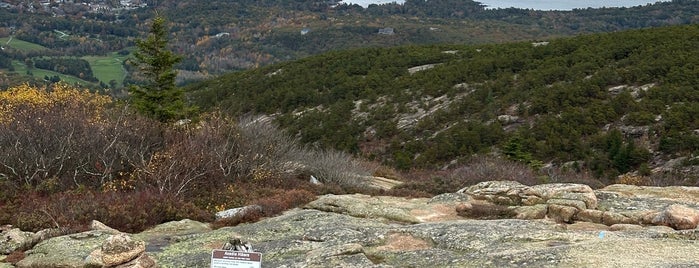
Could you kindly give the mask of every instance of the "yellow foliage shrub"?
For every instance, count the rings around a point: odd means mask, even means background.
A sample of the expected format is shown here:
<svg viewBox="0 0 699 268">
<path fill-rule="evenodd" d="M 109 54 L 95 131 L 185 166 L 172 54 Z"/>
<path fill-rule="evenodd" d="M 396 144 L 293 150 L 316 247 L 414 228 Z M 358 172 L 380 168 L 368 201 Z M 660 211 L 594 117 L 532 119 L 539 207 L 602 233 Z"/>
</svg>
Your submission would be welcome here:
<svg viewBox="0 0 699 268">
<path fill-rule="evenodd" d="M 11 88 L 5 91 L 0 91 L 0 123 L 7 122 L 14 120 L 14 114 L 26 111 L 41 109 L 50 110 L 57 108 L 67 112 L 85 112 L 92 115 L 95 121 L 100 119 L 106 105 L 113 103 L 110 97 L 69 86 L 69 85 L 59 83 L 54 85 L 50 88 L 42 88 L 31 86 L 27 84 L 22 85 Z"/>
<path fill-rule="evenodd" d="M 635 175 L 630 173 L 625 173 L 627 174 L 620 175 L 617 179 L 617 183 L 620 184 L 633 185 L 642 186 L 646 186 L 651 185 L 651 182 L 649 178 L 644 176 Z"/>
</svg>

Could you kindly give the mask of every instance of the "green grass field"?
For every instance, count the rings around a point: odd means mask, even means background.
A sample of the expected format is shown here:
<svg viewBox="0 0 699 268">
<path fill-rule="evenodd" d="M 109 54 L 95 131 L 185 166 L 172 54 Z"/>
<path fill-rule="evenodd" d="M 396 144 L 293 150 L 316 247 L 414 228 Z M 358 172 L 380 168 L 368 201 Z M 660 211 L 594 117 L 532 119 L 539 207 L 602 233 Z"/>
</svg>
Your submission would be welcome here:
<svg viewBox="0 0 699 268">
<path fill-rule="evenodd" d="M 87 85 L 94 85 L 94 83 L 89 82 L 70 75 L 66 75 L 56 72 L 35 68 L 30 69 L 32 76 L 39 79 L 43 79 L 46 76 L 52 77 L 53 76 L 58 75 L 62 81 L 70 84 Z M 16 72 L 22 75 L 27 75 L 27 66 L 23 63 L 19 61 L 13 61 L 13 66 Z"/>
<path fill-rule="evenodd" d="M 129 56 L 123 56 L 115 52 L 105 56 L 87 56 L 81 57 L 89 62 L 95 77 L 106 84 L 109 84 L 109 81 L 114 80 L 117 82 L 117 87 L 121 87 L 126 76 L 126 72 L 121 63 Z M 50 49 L 34 43 L 24 41 L 10 37 L 0 38 L 0 44 L 4 47 L 9 47 L 24 52 L 46 50 Z M 34 68 L 31 71 L 33 77 L 41 79 L 45 76 L 52 76 L 57 75 L 64 81 L 73 84 L 90 85 L 95 84 L 90 82 L 83 80 L 73 76 L 61 74 L 56 72 Z M 26 65 L 18 61 L 12 62 L 16 72 L 22 75 L 27 75 L 27 70 Z"/>
<path fill-rule="evenodd" d="M 0 44 L 4 47 L 11 47 L 18 50 L 25 52 L 34 51 L 46 50 L 49 49 L 45 47 L 38 44 L 28 42 L 20 40 L 15 38 L 9 37 L 3 37 L 5 38 L 0 38 Z"/>
<path fill-rule="evenodd" d="M 124 69 L 121 63 L 128 57 L 117 54 L 115 51 L 107 56 L 87 56 L 81 57 L 89 62 L 95 77 L 106 84 L 109 84 L 109 81 L 114 80 L 118 82 L 117 87 L 121 87 L 126 74 Z"/>
</svg>

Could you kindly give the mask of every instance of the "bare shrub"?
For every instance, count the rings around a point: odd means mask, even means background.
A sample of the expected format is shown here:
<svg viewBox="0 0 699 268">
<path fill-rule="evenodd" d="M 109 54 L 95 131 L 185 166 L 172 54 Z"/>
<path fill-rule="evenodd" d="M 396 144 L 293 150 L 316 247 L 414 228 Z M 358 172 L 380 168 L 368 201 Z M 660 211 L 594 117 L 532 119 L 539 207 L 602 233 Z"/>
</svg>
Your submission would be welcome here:
<svg viewBox="0 0 699 268">
<path fill-rule="evenodd" d="M 137 179 L 138 183 L 154 189 L 160 194 L 169 194 L 175 196 L 180 196 L 188 191 L 203 178 L 208 174 L 210 170 L 205 148 L 200 145 L 197 139 L 185 133 L 181 133 L 174 131 L 169 131 L 166 135 L 165 148 L 161 151 L 155 153 L 143 163 L 139 163 L 139 167 L 134 174 Z"/>
<path fill-rule="evenodd" d="M 446 177 L 450 180 L 454 180 L 460 182 L 462 188 L 463 187 L 485 181 L 500 180 L 506 180 L 517 181 L 526 185 L 533 185 L 539 183 L 535 172 L 527 165 L 523 163 L 500 158 L 480 156 L 476 156 L 471 159 L 464 165 L 454 170 Z"/>
<path fill-rule="evenodd" d="M 22 200 L 15 200 L 5 206 L 0 211 L 0 222 L 11 224 L 23 230 L 32 231 L 58 227 L 79 230 L 85 230 L 92 220 L 98 220 L 109 226 L 125 232 L 139 232 L 160 223 L 175 220 L 186 218 L 203 221 L 213 221 L 213 215 L 180 198 L 174 198 L 158 194 L 150 191 L 106 192 L 86 191 L 74 192 L 63 192 L 45 196 L 31 193 L 25 195 Z"/>
<path fill-rule="evenodd" d="M 174 196 L 197 196 L 223 186 L 240 176 L 239 164 L 243 157 L 240 151 L 239 133 L 232 121 L 218 114 L 206 115 L 204 122 L 195 125 L 173 126 L 164 126 L 162 149 L 150 155 L 137 159 L 132 163 L 136 168 L 132 175 L 139 186 L 152 189 L 160 194 Z"/>
<path fill-rule="evenodd" d="M 306 165 L 310 173 L 323 183 L 334 183 L 340 185 L 366 186 L 368 183 L 368 179 L 372 176 L 373 170 L 371 170 L 369 164 L 364 163 L 343 152 L 330 150 L 320 150 L 309 152 L 306 157 L 302 160 L 304 165 Z"/>
<path fill-rule="evenodd" d="M 239 160 L 237 164 L 241 176 L 251 176 L 257 180 L 267 176 L 301 175 L 312 175 L 324 183 L 334 183 L 346 186 L 363 186 L 377 167 L 368 163 L 356 159 L 347 153 L 331 150 L 312 150 L 302 145 L 299 140 L 286 134 L 273 125 L 270 118 L 264 117 L 245 117 L 240 119 L 238 124 L 240 131 L 240 155 L 248 156 Z"/>
<path fill-rule="evenodd" d="M 158 139 L 148 135 L 151 124 L 134 125 L 133 118 L 127 107 L 118 107 L 107 97 L 60 85 L 50 89 L 34 88 L 26 85 L 3 92 L 0 96 L 0 155 L 0 173 L 9 191 L 37 188 L 48 193 L 83 187 L 99 187 L 106 182 L 129 172 L 131 168 L 128 164 L 129 155 L 150 154 Z"/>
<path fill-rule="evenodd" d="M 234 121 L 217 112 L 205 115 L 196 129 L 196 138 L 201 140 L 200 143 L 204 148 L 209 157 L 214 170 L 213 173 L 229 181 L 233 181 L 236 178 L 245 176 L 246 172 L 242 172 L 240 167 L 241 157 L 243 155 L 240 142 L 240 133 Z"/>
<path fill-rule="evenodd" d="M 261 179 L 272 176 L 279 176 L 288 171 L 289 163 L 296 162 L 298 158 L 305 155 L 305 151 L 297 139 L 290 136 L 280 130 L 271 122 L 271 118 L 263 116 L 246 116 L 238 120 L 239 137 L 238 142 L 240 146 L 237 153 L 242 156 L 237 163 L 237 169 L 240 177 L 245 177 L 257 179 Z"/>
</svg>

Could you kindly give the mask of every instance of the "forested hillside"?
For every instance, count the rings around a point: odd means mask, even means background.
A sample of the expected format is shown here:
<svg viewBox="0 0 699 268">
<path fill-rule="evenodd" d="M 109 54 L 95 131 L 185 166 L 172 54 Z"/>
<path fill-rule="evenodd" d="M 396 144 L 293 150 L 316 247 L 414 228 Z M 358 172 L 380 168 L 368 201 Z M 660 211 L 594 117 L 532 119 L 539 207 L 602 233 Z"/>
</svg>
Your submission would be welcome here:
<svg viewBox="0 0 699 268">
<path fill-rule="evenodd" d="M 51 83 L 54 77 L 70 83 L 77 83 L 95 88 L 119 89 L 126 84 L 137 83 L 131 67 L 124 61 L 134 45 L 134 40 L 141 37 L 150 24 L 156 10 L 167 18 L 171 32 L 171 47 L 176 53 L 186 56 L 178 66 L 180 84 L 208 78 L 234 70 L 242 70 L 327 52 L 364 47 L 389 47 L 403 45 L 452 44 L 477 44 L 546 39 L 583 33 L 604 32 L 669 25 L 698 23 L 699 1 L 679 0 L 629 8 L 584 9 L 569 11 L 541 11 L 514 9 L 485 9 L 480 3 L 469 0 L 421 0 L 409 0 L 402 4 L 371 5 L 367 9 L 356 5 L 339 4 L 335 1 L 234 1 L 221 0 L 201 1 L 122 1 L 84 0 L 77 3 L 60 1 L 44 5 L 39 1 L 8 1 L 0 9 L 0 42 L 3 48 L 0 54 L 0 89 L 29 80 L 39 83 Z M 63 58 L 67 56 L 89 60 L 95 79 L 86 79 L 66 70 L 76 68 L 46 69 L 32 65 L 36 59 Z"/>
<path fill-rule="evenodd" d="M 699 38 L 699 25 L 656 28 L 555 39 L 544 42 L 526 42 L 486 45 L 441 45 L 362 49 L 329 53 L 228 75 L 191 86 L 191 95 L 198 105 L 207 109 L 217 108 L 234 115 L 253 113 L 274 115 L 278 123 L 307 142 L 348 151 L 404 169 L 435 169 L 453 167 L 478 154 L 504 155 L 536 167 L 549 163 L 560 166 L 565 164 L 576 170 L 590 170 L 596 177 L 609 181 L 624 173 L 660 176 L 657 180 L 681 179 L 686 184 L 696 184 L 699 147 Z M 685 170 L 685 175 L 672 177 L 669 170 Z"/>
</svg>

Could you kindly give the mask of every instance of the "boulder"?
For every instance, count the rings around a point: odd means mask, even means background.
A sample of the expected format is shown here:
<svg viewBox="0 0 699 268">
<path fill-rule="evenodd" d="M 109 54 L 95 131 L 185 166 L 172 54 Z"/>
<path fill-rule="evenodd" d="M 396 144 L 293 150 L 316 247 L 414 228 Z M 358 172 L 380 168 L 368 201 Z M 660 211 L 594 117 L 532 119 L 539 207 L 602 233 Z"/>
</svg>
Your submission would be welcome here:
<svg viewBox="0 0 699 268">
<path fill-rule="evenodd" d="M 513 212 L 516 214 L 514 218 L 519 219 L 527 220 L 542 219 L 546 217 L 548 210 L 548 206 L 544 204 L 540 204 L 532 206 L 522 206 L 513 208 Z"/>
<path fill-rule="evenodd" d="M 575 216 L 575 220 L 596 223 L 602 223 L 603 221 L 603 216 L 604 212 L 602 211 L 590 209 L 584 209 L 586 210 L 579 211 Z"/>
<path fill-rule="evenodd" d="M 118 234 L 121 232 L 108 226 L 96 220 L 93 220 L 89 226 L 90 230 L 98 231 L 102 231 L 106 233 L 113 234 Z"/>
<path fill-rule="evenodd" d="M 155 261 L 151 258 L 149 254 L 143 254 L 140 255 L 136 258 L 126 263 L 115 266 L 115 268 L 150 268 L 159 267 Z"/>
<path fill-rule="evenodd" d="M 572 207 L 577 209 L 578 211 L 587 209 L 587 207 L 586 203 L 580 200 L 568 199 L 550 199 L 548 200 L 547 200 L 546 204 L 551 205 L 556 205 Z"/>
<path fill-rule="evenodd" d="M 695 229 L 699 223 L 699 212 L 698 210 L 681 205 L 677 204 L 674 204 L 669 206 L 658 214 L 656 216 L 652 221 L 653 224 L 658 225 L 668 226 L 673 228 L 679 230 Z"/>
<path fill-rule="evenodd" d="M 527 186 L 515 181 L 486 181 L 460 190 L 457 192 L 468 194 L 475 199 L 488 201 L 495 204 L 514 206 L 528 206 L 547 203 L 549 199 L 570 200 L 581 201 L 585 206 L 578 209 L 593 209 L 597 207 L 597 199 L 595 193 L 589 186 L 581 184 L 558 183 Z"/>
<path fill-rule="evenodd" d="M 109 236 L 102 244 L 100 248 L 93 251 L 88 257 L 88 261 L 89 265 L 112 267 L 130 262 L 140 257 L 145 251 L 145 241 L 133 240 L 129 235 L 122 233 L 118 234 Z"/>
<path fill-rule="evenodd" d="M 390 220 L 380 212 L 389 207 L 408 216 L 415 211 L 429 209 L 430 199 L 413 199 L 389 197 L 373 197 L 358 195 L 329 195 L 320 197 L 322 210 L 311 208 L 291 210 L 280 216 L 249 224 L 223 228 L 197 235 L 187 240 L 170 244 L 154 254 L 159 264 L 168 267 L 191 267 L 207 265 L 211 249 L 220 247 L 232 235 L 243 238 L 255 245 L 255 250 L 263 253 L 263 262 L 270 267 L 536 267 L 647 267 L 660 263 L 672 266 L 686 266 L 699 256 L 695 244 L 681 236 L 669 236 L 675 231 L 666 227 L 645 227 L 607 234 L 604 239 L 599 239 L 599 233 L 608 229 L 605 225 L 583 222 L 572 224 L 559 224 L 547 219 L 531 220 L 507 219 L 480 220 L 452 218 L 414 223 Z M 587 209 L 578 211 L 573 217 L 574 221 L 586 211 L 599 213 L 591 217 L 601 224 L 605 218 L 624 215 L 620 212 Z M 455 213 L 458 206 L 473 205 L 472 201 L 444 196 L 437 199 L 445 202 L 431 205 L 450 206 Z M 555 204 L 540 204 L 536 206 L 511 207 L 513 212 L 535 208 L 540 213 L 550 206 L 559 206 L 563 209 L 579 209 L 574 206 Z M 636 252 L 659 252 L 639 256 Z M 339 205 L 332 210 L 330 204 Z"/>
<path fill-rule="evenodd" d="M 484 200 L 494 204 L 510 206 L 532 205 L 546 202 L 528 190 L 532 188 L 515 181 L 486 181 L 460 190 L 456 193 L 464 193 L 469 195 L 478 200 Z"/>
<path fill-rule="evenodd" d="M 47 268 L 58 267 L 62 268 L 69 267 L 83 267 L 87 264 L 86 259 L 94 249 L 99 248 L 102 244 L 109 236 L 110 234 L 100 231 L 90 231 L 86 232 L 55 237 L 43 241 L 32 248 L 32 249 L 25 252 L 25 258 L 18 262 L 16 266 L 22 268 L 43 267 Z"/>
<path fill-rule="evenodd" d="M 637 223 L 628 217 L 624 215 L 619 213 L 609 212 L 604 212 L 602 215 L 602 223 L 609 226 L 616 224 L 632 224 Z"/>
<path fill-rule="evenodd" d="M 585 205 L 585 209 L 597 209 L 597 199 L 594 191 L 588 185 L 568 183 L 553 183 L 551 184 L 546 184 L 536 185 L 531 187 L 531 193 L 540 197 L 545 200 L 555 199 L 574 200 L 583 202 Z"/>
<path fill-rule="evenodd" d="M 248 213 L 255 212 L 260 212 L 262 209 L 262 207 L 258 205 L 249 205 L 251 206 L 240 207 L 226 210 L 218 212 L 214 215 L 217 220 L 220 219 L 231 218 L 239 216 L 242 216 Z"/>
<path fill-rule="evenodd" d="M 23 245 L 32 240 L 32 238 L 35 234 L 31 232 L 24 232 L 17 228 L 12 228 L 9 224 L 4 226 L 0 227 L 0 254 L 9 254 L 21 247 Z"/>
<path fill-rule="evenodd" d="M 561 205 L 553 204 L 548 204 L 547 217 L 548 217 L 558 222 L 572 223 L 575 216 L 580 210 L 574 207 L 570 206 Z"/>
<path fill-rule="evenodd" d="M 460 202 L 450 200 L 458 200 L 447 197 L 443 200 L 436 199 L 431 201 L 426 198 L 415 198 L 389 197 L 385 196 L 381 197 L 376 197 L 359 194 L 352 195 L 324 195 L 306 205 L 305 209 L 313 209 L 321 211 L 344 214 L 356 217 L 377 219 L 379 220 L 406 223 L 415 223 L 437 221 L 452 219 L 458 219 L 454 206 Z"/>
<path fill-rule="evenodd" d="M 132 235 L 136 239 L 146 241 L 146 251 L 151 252 L 159 252 L 165 247 L 171 244 L 187 240 L 201 233 L 205 233 L 211 231 L 209 224 L 187 219 L 169 222 L 158 225 L 143 232 Z"/>
</svg>

